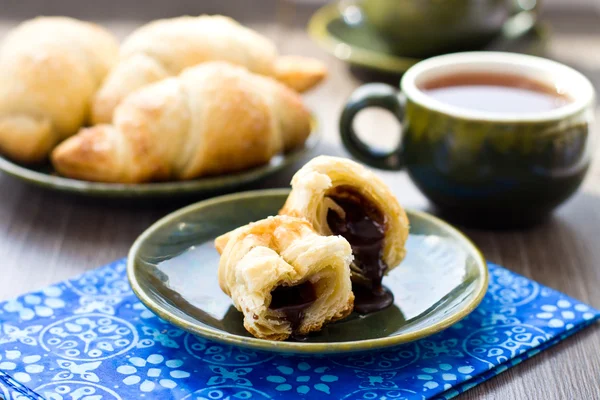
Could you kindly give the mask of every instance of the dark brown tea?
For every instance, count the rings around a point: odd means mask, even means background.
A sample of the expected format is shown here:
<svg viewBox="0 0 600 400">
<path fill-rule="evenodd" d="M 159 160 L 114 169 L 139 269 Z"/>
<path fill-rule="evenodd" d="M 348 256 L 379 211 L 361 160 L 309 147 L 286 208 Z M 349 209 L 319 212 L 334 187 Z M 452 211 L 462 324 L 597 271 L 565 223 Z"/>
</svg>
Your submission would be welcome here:
<svg viewBox="0 0 600 400">
<path fill-rule="evenodd" d="M 437 100 L 446 104 L 467 109 L 489 112 L 506 113 L 532 113 L 548 111 L 562 107 L 571 101 L 569 97 L 559 92 L 556 88 L 544 83 L 527 77 L 510 74 L 488 73 L 458 73 L 430 80 L 420 86 L 421 90 Z"/>
</svg>

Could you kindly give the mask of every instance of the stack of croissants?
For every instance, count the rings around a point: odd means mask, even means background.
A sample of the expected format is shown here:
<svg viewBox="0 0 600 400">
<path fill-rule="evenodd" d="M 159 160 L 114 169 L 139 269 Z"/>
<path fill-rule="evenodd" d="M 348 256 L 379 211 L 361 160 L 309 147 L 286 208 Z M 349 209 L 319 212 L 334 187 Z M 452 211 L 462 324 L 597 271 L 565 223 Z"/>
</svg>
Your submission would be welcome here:
<svg viewBox="0 0 600 400">
<path fill-rule="evenodd" d="M 144 25 L 129 35 L 120 46 L 114 36 L 103 28 L 94 24 L 65 17 L 40 17 L 22 23 L 7 35 L 0 49 L 0 154 L 19 163 L 28 164 L 42 163 L 50 159 L 56 171 L 66 177 L 92 181 L 126 183 L 192 179 L 204 176 L 231 173 L 267 163 L 274 155 L 301 147 L 311 132 L 311 118 L 298 93 L 316 86 L 326 75 L 326 68 L 317 60 L 296 56 L 280 56 L 271 41 L 228 17 L 203 15 L 159 20 Z"/>
</svg>

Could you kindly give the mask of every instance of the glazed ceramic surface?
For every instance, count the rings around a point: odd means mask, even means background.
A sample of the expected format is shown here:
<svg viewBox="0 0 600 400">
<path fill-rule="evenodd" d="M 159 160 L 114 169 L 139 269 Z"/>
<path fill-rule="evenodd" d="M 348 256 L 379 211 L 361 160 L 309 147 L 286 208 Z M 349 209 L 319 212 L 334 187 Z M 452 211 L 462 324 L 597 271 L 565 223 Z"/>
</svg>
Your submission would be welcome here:
<svg viewBox="0 0 600 400">
<path fill-rule="evenodd" d="M 593 86 L 585 76 L 567 66 L 541 58 L 518 54 L 498 52 L 470 52 L 452 54 L 431 58 L 415 65 L 401 79 L 401 96 L 396 88 L 382 84 L 367 84 L 356 90 L 348 101 L 340 119 L 340 130 L 344 144 L 355 157 L 368 164 L 383 169 L 406 169 L 417 186 L 446 215 L 469 224 L 490 227 L 512 227 L 535 224 L 548 217 L 553 210 L 573 194 L 582 182 L 591 162 L 594 135 L 591 128 L 595 98 Z M 449 105 L 429 96 L 419 88 L 422 83 L 454 71 L 469 72 L 485 71 L 508 72 L 543 81 L 562 90 L 572 101 L 556 109 L 542 112 L 514 113 L 478 111 Z M 354 131 L 352 123 L 354 117 L 360 110 L 370 106 L 382 107 L 391 111 L 402 125 L 402 139 L 397 148 L 387 153 L 377 151 L 360 139 Z"/>
<path fill-rule="evenodd" d="M 287 197 L 288 190 L 278 189 L 228 195 L 191 205 L 160 220 L 139 237 L 130 251 L 128 262 L 128 276 L 133 289 L 142 302 L 161 317 L 186 330 L 213 340 L 252 348 L 282 352 L 316 353 L 350 352 L 385 347 L 416 340 L 442 330 L 466 316 L 475 308 L 485 294 L 488 279 L 486 263 L 478 249 L 456 229 L 436 218 L 424 213 L 413 211 L 408 212 L 411 228 L 406 259 L 384 279 L 383 284 L 394 293 L 395 303 L 387 309 L 365 316 L 353 314 L 344 320 L 329 325 L 321 331 L 307 336 L 305 341 L 274 342 L 255 338 L 245 331 L 242 322 L 242 314 L 235 309 L 230 299 L 220 290 L 217 275 L 219 256 L 213 245 L 214 238 L 234 228 L 277 213 Z"/>
<path fill-rule="evenodd" d="M 339 59 L 357 66 L 394 74 L 401 74 L 422 59 L 417 56 L 410 56 L 398 50 L 386 40 L 372 24 L 367 22 L 362 8 L 353 3 L 342 2 L 338 4 L 334 2 L 325 6 L 316 12 L 311 19 L 308 26 L 308 31 L 312 38 L 324 49 Z M 488 50 L 509 51 L 539 55 L 544 53 L 548 34 L 545 25 L 535 25 L 527 29 L 533 21 L 526 19 L 517 19 L 492 41 L 488 46 Z M 465 48 L 473 50 L 483 48 L 472 43 Z M 410 43 L 422 43 L 417 40 Z"/>
<path fill-rule="evenodd" d="M 535 9 L 536 2 L 516 2 L 512 0 L 446 0 L 442 2 L 417 0 L 362 0 L 356 3 L 364 12 L 366 20 L 396 53 L 414 57 L 428 57 L 449 52 L 464 51 L 480 48 L 489 43 L 509 24 L 515 25 L 514 21 L 529 19 L 531 24 L 536 18 Z M 523 33 L 531 27 L 523 25 Z M 520 6 L 527 5 L 527 9 Z"/>
<path fill-rule="evenodd" d="M 185 181 L 177 181 L 134 184 L 103 183 L 77 180 L 59 176 L 50 164 L 33 167 L 18 164 L 0 155 L 0 171 L 19 179 L 27 183 L 57 191 L 95 197 L 116 198 L 171 198 L 190 195 L 213 195 L 261 180 L 277 172 L 300 159 L 316 146 L 320 139 L 321 133 L 317 121 L 313 114 L 311 135 L 302 147 L 290 152 L 274 156 L 268 164 L 240 172 Z"/>
</svg>

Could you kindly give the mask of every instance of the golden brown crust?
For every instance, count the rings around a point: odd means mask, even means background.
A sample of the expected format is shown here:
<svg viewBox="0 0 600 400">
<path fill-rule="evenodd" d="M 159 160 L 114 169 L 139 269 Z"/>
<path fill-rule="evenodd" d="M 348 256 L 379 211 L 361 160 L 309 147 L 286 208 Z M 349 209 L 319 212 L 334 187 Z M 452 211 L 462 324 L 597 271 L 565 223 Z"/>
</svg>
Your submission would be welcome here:
<svg viewBox="0 0 600 400">
<path fill-rule="evenodd" d="M 135 183 L 162 180 L 181 180 L 237 171 L 267 163 L 276 153 L 289 150 L 304 143 L 310 132 L 310 116 L 298 94 L 271 78 L 253 74 L 242 67 L 223 62 L 211 62 L 187 69 L 179 77 L 166 79 L 134 92 L 117 108 L 113 125 L 98 125 L 91 130 L 86 130 L 62 143 L 53 153 L 52 161 L 56 169 L 65 176 L 81 179 L 123 183 Z"/>
<path fill-rule="evenodd" d="M 110 139 L 111 131 L 111 127 L 99 125 L 94 127 L 85 129 L 80 132 L 78 142 L 67 142 L 57 148 L 52 155 L 57 172 L 61 174 L 68 174 L 73 178 L 94 181 L 99 180 L 95 175 L 95 170 L 87 168 L 91 162 L 101 164 L 112 165 L 118 161 L 115 157 L 117 153 L 113 151 L 114 141 Z M 100 137 L 103 145 L 97 146 Z M 114 168 L 111 172 L 118 173 L 118 168 Z M 120 177 L 116 176 L 112 179 L 120 179 Z"/>
<path fill-rule="evenodd" d="M 276 60 L 275 67 L 275 77 L 281 82 L 299 92 L 304 92 L 314 87 L 327 77 L 327 69 L 324 63 L 318 60 L 310 58 L 298 56 L 281 56 Z"/>
<path fill-rule="evenodd" d="M 336 188 L 349 187 L 354 191 L 364 197 L 378 209 L 384 217 L 386 229 L 383 251 L 383 258 L 388 267 L 388 271 L 394 268 L 401 262 L 405 255 L 405 243 L 408 237 L 409 229 L 409 222 L 405 212 L 394 195 L 384 182 L 373 173 L 358 163 L 344 158 L 325 156 L 319 156 L 309 162 L 295 174 L 292 180 L 292 190 L 279 214 L 303 218 L 309 221 L 318 233 L 325 235 L 332 235 L 327 222 L 327 211 L 338 206 L 329 196 Z"/>
<path fill-rule="evenodd" d="M 110 68 L 117 61 L 118 47 L 116 39 L 108 32 L 94 24 L 63 17 L 41 17 L 24 22 L 7 35 L 0 50 L 0 152 L 18 161 L 29 163 L 44 161 L 53 147 L 61 140 L 73 134 L 87 122 L 91 98 Z"/>
<path fill-rule="evenodd" d="M 306 220 L 285 216 L 270 217 L 244 226 L 215 239 L 215 246 L 221 254 L 218 274 L 220 286 L 225 293 L 231 297 L 237 309 L 244 314 L 244 327 L 256 337 L 272 340 L 284 340 L 293 333 L 303 335 L 321 329 L 324 324 L 346 317 L 352 312 L 354 299 L 351 287 L 349 265 L 352 259 L 350 246 L 344 238 L 334 236 L 324 237 L 317 234 Z M 279 286 L 294 286 L 308 281 L 315 287 L 316 301 L 306 309 L 303 320 L 294 332 L 291 325 L 279 311 L 270 309 L 272 291 Z"/>
<path fill-rule="evenodd" d="M 132 92 L 166 77 L 179 75 L 184 69 L 206 62 L 215 61 L 224 61 L 243 66 L 254 73 L 277 78 L 281 77 L 286 84 L 301 91 L 315 85 L 325 76 L 323 65 L 314 60 L 303 58 L 291 59 L 287 62 L 284 56 L 280 65 L 276 47 L 269 39 L 227 17 L 203 15 L 196 17 L 187 16 L 154 21 L 139 28 L 126 39 L 121 48 L 119 63 L 106 80 L 95 98 L 93 108 L 93 123 L 112 123 L 113 111 Z"/>
<path fill-rule="evenodd" d="M 171 76 L 159 63 L 157 63 L 154 59 L 143 54 L 131 56 L 125 60 L 120 61 L 108 76 L 100 89 L 95 95 L 92 102 L 91 116 L 93 124 L 111 123 L 114 111 L 122 100 L 129 94 L 142 87 L 152 82 L 156 82 Z"/>
</svg>

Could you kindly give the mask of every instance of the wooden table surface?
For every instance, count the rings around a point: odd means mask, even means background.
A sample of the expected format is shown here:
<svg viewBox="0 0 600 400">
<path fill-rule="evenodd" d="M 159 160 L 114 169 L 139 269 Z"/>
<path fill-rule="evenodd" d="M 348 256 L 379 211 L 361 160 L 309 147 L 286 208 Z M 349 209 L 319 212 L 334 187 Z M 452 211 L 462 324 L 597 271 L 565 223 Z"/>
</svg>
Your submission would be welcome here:
<svg viewBox="0 0 600 400">
<path fill-rule="evenodd" d="M 157 219 L 180 206 L 182 204 L 123 204 L 60 194 L 28 186 L 0 173 L 0 301 L 76 275 L 126 255 L 131 244 L 140 233 Z M 600 309 L 600 163 L 596 162 L 581 191 L 558 210 L 552 220 L 531 230 L 495 232 L 464 229 L 490 260 Z M 263 2 L 267 5 L 259 13 L 255 8 L 237 7 L 221 10 L 213 3 L 210 9 L 203 8 L 204 2 L 183 1 L 179 6 L 161 14 L 158 2 L 151 2 L 146 18 L 138 16 L 139 20 L 115 19 L 120 13 L 97 14 L 102 21 L 122 37 L 146 19 L 187 13 L 220 12 L 232 15 L 274 39 L 282 52 L 313 56 L 326 61 L 331 74 L 326 83 L 306 96 L 306 101 L 321 119 L 324 139 L 314 154 L 348 155 L 342 148 L 338 137 L 337 122 L 341 107 L 349 94 L 362 83 L 363 75 L 351 70 L 343 63 L 327 55 L 311 42 L 303 29 L 314 5 L 295 6 L 291 3 Z M 573 337 L 463 394 L 460 399 L 600 399 L 600 326 L 596 324 Z M 595 15 L 550 15 L 553 31 L 548 56 L 569 64 L 585 73 L 596 85 L 600 84 L 600 25 Z M 37 1 L 40 10 L 19 6 L 14 19 L 0 20 L 0 36 L 17 23 L 17 18 L 31 17 L 39 13 L 69 15 L 94 18 L 93 9 L 59 7 L 66 1 L 50 2 Z M 379 172 L 407 208 L 428 209 L 428 203 L 404 173 Z M 384 142 L 398 129 L 391 116 L 376 110 L 363 112 L 358 121 L 360 131 Z M 285 187 L 298 164 L 257 187 Z M 49 9 L 49 3 L 56 4 L 57 9 Z M 122 13 L 127 19 L 136 14 Z"/>
</svg>

